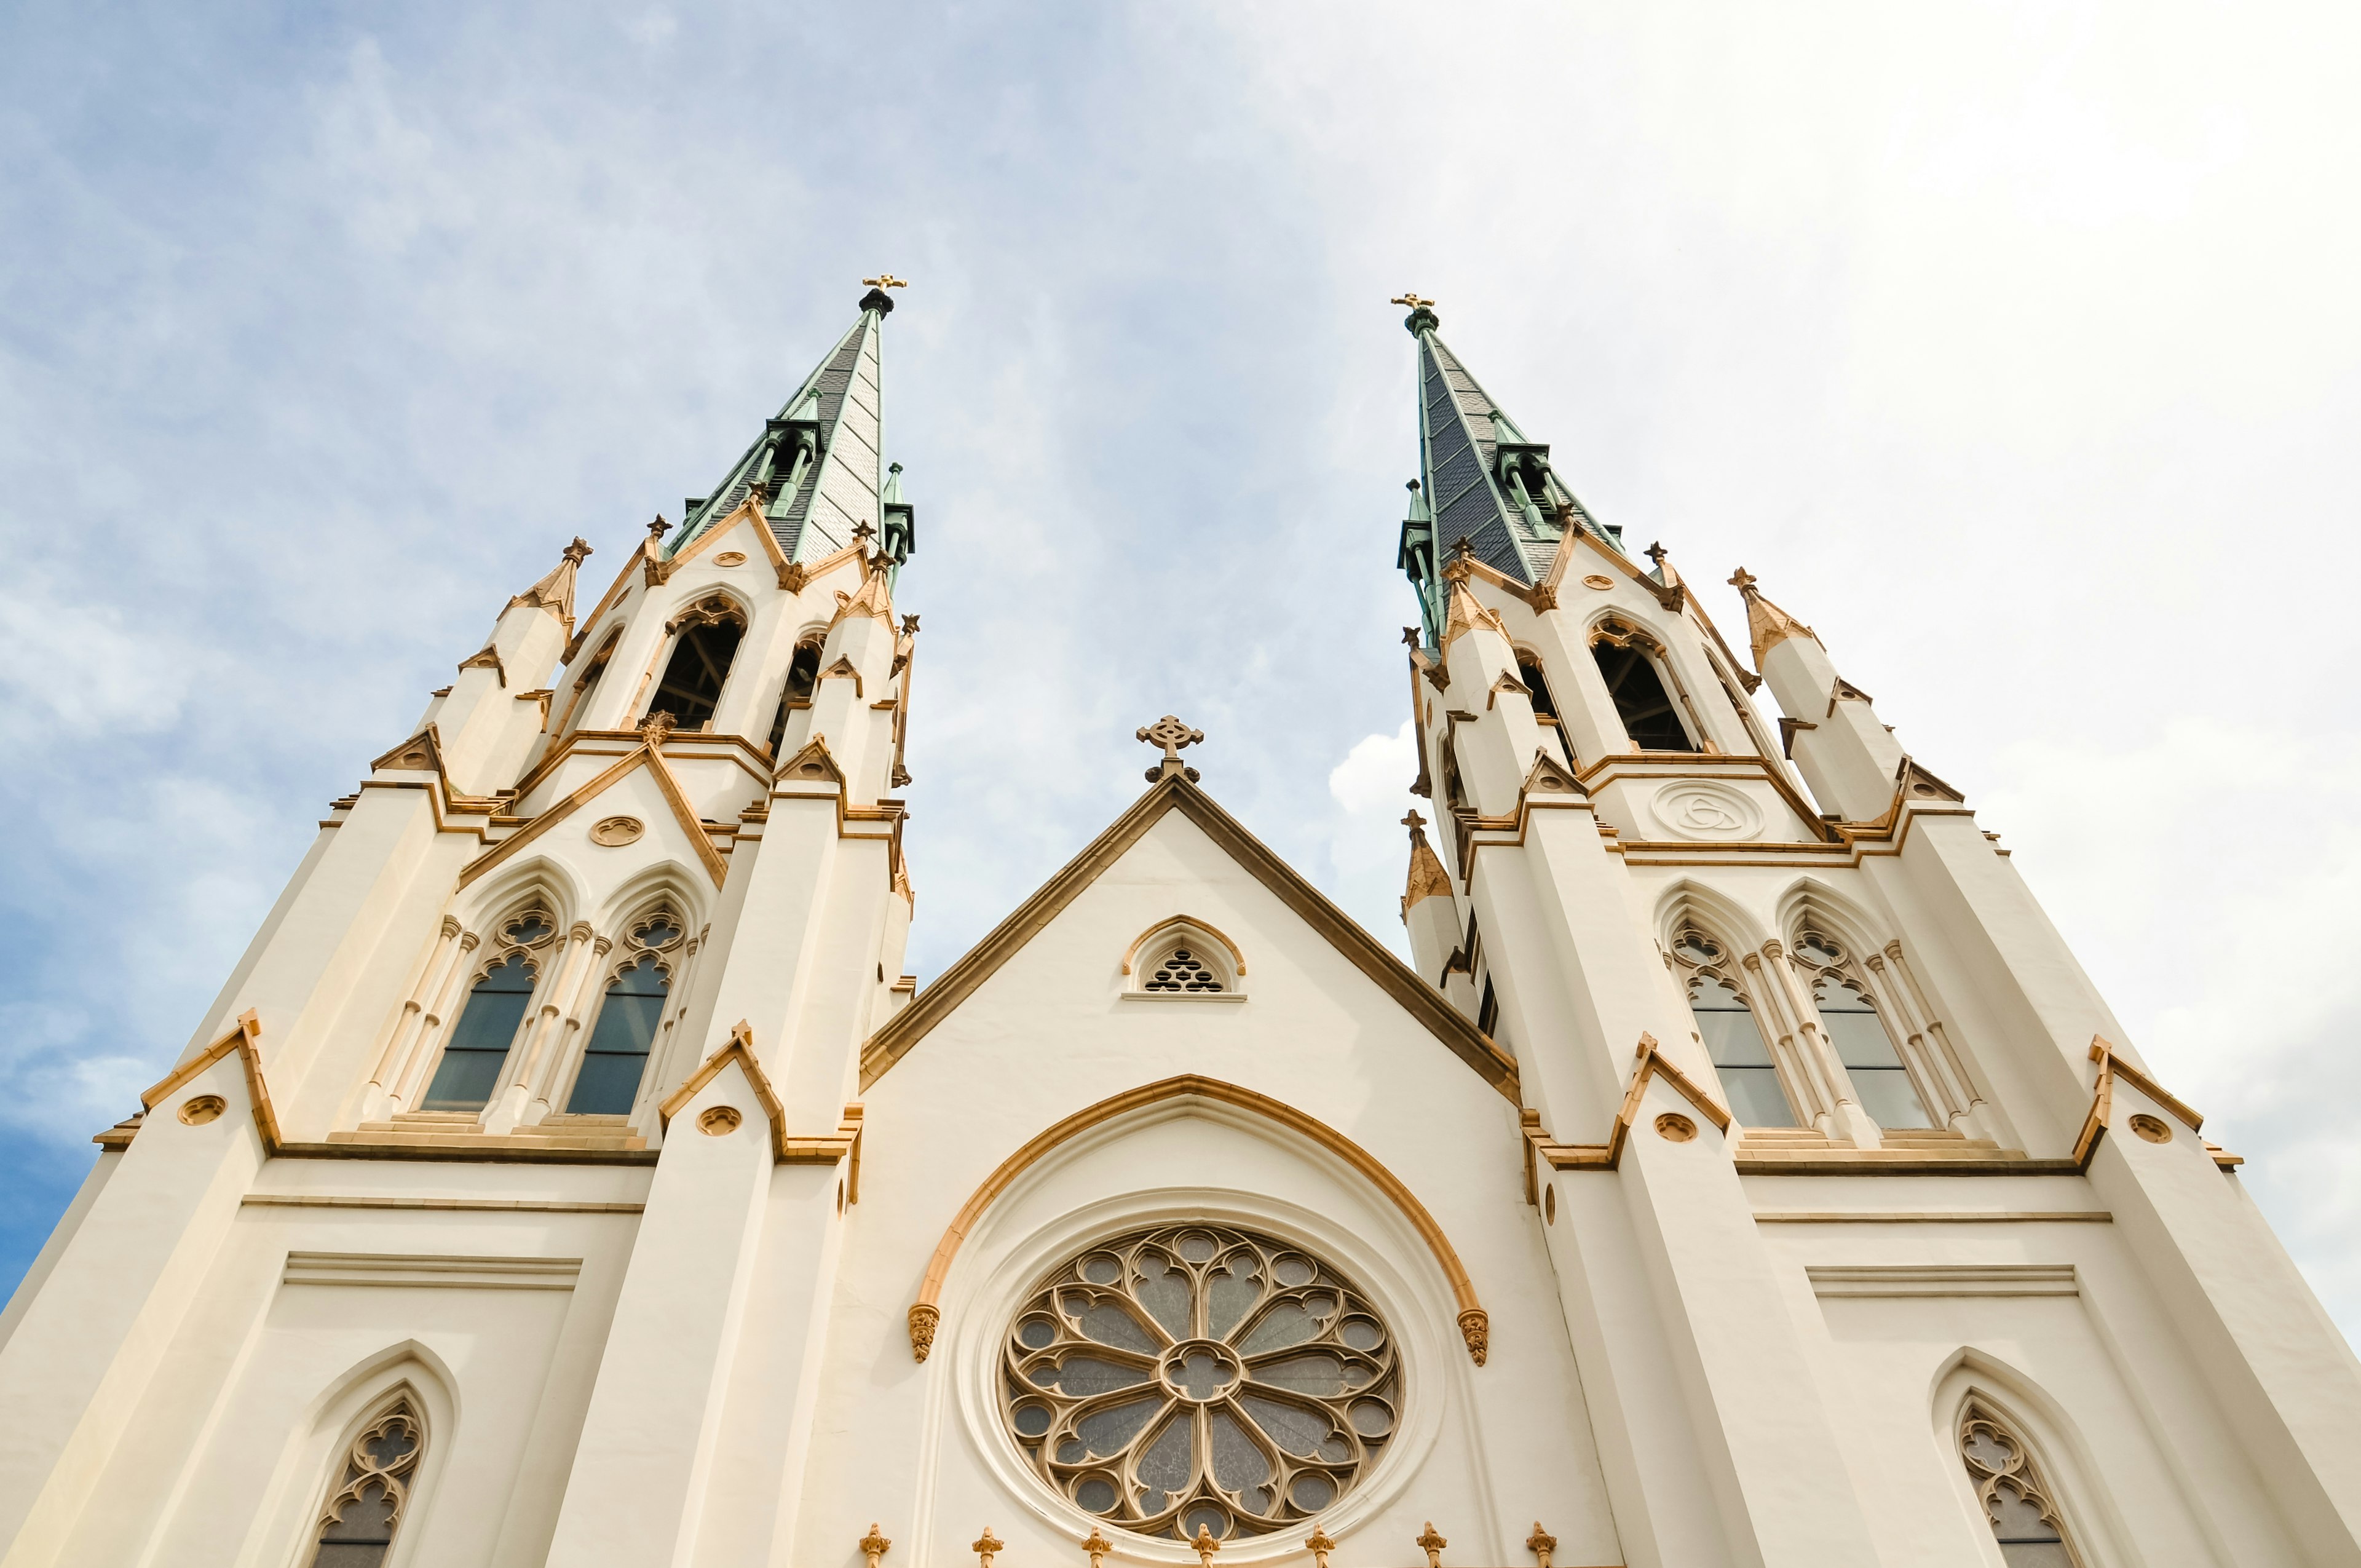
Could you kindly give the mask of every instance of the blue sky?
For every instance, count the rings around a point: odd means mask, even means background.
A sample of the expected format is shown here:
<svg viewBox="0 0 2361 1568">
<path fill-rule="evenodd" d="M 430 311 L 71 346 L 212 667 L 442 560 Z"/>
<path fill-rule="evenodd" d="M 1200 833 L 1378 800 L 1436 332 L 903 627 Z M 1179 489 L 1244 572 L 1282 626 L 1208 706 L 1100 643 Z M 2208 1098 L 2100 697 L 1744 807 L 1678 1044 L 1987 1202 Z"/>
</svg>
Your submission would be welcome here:
<svg viewBox="0 0 2361 1568">
<path fill-rule="evenodd" d="M 705 488 L 849 321 L 860 278 L 885 267 L 913 280 L 887 333 L 888 442 L 920 511 L 920 550 L 899 597 L 926 618 L 911 741 L 916 969 L 934 975 L 1137 794 L 1135 726 L 1175 710 L 1209 735 L 1194 758 L 1218 798 L 1391 941 L 1408 762 L 1397 631 L 1415 609 L 1390 564 L 1412 447 L 1410 343 L 1387 299 L 1409 287 L 1439 299 L 1447 337 L 1600 515 L 1708 585 L 1745 564 L 2005 841 L 2166 1084 L 2196 1104 L 2348 1332 L 2361 1325 L 2361 1152 L 2351 1135 L 2361 782 L 2351 658 L 2360 472 L 2360 39 L 2349 7 L 1232 5 L 15 5 L 0 23 L 0 614 L 6 967 L 0 974 L 0 1279 L 21 1271 L 113 1123 L 178 1050 L 333 798 L 406 729 L 506 601 L 581 532 L 600 583 L 651 516 Z"/>
</svg>

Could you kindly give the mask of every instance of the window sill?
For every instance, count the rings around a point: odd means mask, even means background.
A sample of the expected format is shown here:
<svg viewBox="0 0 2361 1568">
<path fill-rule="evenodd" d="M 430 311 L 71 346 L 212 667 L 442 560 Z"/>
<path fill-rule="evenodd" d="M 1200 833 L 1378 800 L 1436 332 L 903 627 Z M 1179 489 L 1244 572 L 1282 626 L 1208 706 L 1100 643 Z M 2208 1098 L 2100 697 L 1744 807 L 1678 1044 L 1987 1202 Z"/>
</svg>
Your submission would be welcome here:
<svg viewBox="0 0 2361 1568">
<path fill-rule="evenodd" d="M 1245 993 L 1236 992 L 1203 993 L 1126 991 L 1120 994 L 1126 1000 L 1163 1003 L 1243 1003 L 1249 999 Z"/>
</svg>

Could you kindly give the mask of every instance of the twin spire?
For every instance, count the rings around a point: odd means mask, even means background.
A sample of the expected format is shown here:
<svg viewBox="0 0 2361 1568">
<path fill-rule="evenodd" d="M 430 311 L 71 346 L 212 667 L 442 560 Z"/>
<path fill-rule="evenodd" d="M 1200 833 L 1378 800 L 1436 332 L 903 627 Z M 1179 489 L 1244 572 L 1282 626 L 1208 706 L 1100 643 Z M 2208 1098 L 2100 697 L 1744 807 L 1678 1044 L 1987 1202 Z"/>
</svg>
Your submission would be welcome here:
<svg viewBox="0 0 2361 1568">
<path fill-rule="evenodd" d="M 1474 558 L 1519 584 L 1536 586 L 1551 568 L 1566 530 L 1578 527 L 1620 553 L 1620 533 L 1595 521 L 1550 466 L 1548 444 L 1530 440 L 1441 340 L 1433 302 L 1407 293 L 1393 302 L 1411 307 L 1404 324 L 1417 342 L 1420 391 L 1421 478 L 1413 484 L 1397 562 L 1420 593 L 1426 643 L 1438 647 L 1448 615 L 1449 587 L 1442 569 L 1463 538 Z"/>
</svg>

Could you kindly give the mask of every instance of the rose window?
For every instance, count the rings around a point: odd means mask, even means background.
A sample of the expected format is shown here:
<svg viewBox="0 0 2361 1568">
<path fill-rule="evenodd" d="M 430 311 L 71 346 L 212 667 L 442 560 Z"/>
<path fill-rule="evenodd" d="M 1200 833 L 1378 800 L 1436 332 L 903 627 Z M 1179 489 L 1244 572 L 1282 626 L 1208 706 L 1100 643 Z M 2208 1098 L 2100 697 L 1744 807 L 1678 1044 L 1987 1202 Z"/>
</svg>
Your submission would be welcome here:
<svg viewBox="0 0 2361 1568">
<path fill-rule="evenodd" d="M 1284 1528 L 1322 1511 L 1361 1480 L 1396 1429 L 1400 1376 L 1392 1336 L 1364 1296 L 1324 1263 L 1285 1243 L 1226 1227 L 1185 1224 L 1140 1232 L 1093 1247 L 1055 1270 L 1023 1307 L 1008 1332 L 1004 1355 L 1005 1413 L 1013 1436 L 1039 1475 L 1087 1512 L 1141 1534 L 1192 1540 L 1202 1525 L 1218 1538 L 1251 1536 Z"/>
</svg>

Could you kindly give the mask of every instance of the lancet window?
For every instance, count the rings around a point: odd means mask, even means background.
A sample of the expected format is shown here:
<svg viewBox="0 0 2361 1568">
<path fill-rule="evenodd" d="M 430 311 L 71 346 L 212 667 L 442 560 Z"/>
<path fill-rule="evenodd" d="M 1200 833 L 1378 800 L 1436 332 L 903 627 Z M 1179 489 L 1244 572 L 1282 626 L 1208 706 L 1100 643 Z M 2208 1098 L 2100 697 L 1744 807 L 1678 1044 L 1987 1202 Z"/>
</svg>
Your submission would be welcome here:
<svg viewBox="0 0 2361 1568">
<path fill-rule="evenodd" d="M 314 1547 L 309 1568 L 377 1568 L 386 1561 L 397 1531 L 404 1521 L 412 1486 L 424 1450 L 424 1425 L 406 1398 L 364 1427 L 346 1450 L 338 1479 L 315 1524 Z"/>
<path fill-rule="evenodd" d="M 1794 960 L 1812 998 L 1824 1034 L 1851 1081 L 1861 1108 L 1883 1128 L 1906 1129 L 1934 1125 L 1862 978 L 1854 971 L 1843 948 L 1833 938 L 1808 928 L 1796 938 Z"/>
<path fill-rule="evenodd" d="M 2082 1560 L 2074 1549 L 2054 1494 L 2046 1484 L 2025 1442 L 1993 1411 L 1972 1402 L 1962 1414 L 1958 1436 L 1960 1457 L 2008 1568 L 2081 1568 Z"/>
<path fill-rule="evenodd" d="M 1764 1035 L 1748 998 L 1736 983 L 1738 970 L 1719 942 L 1693 927 L 1683 929 L 1675 941 L 1674 953 L 1698 1031 L 1737 1121 L 1757 1127 L 1791 1127 L 1798 1124 Z"/>
<path fill-rule="evenodd" d="M 667 625 L 676 640 L 648 710 L 668 712 L 680 730 L 704 729 L 711 720 L 746 627 L 743 614 L 732 601 L 719 593 L 707 596 Z"/>
<path fill-rule="evenodd" d="M 625 944 L 626 951 L 604 993 L 566 1107 L 567 1114 L 628 1114 L 638 1093 L 669 997 L 671 980 L 669 951 L 678 946 L 685 933 L 681 920 L 666 909 L 649 916 L 635 927 Z"/>
<path fill-rule="evenodd" d="M 1297 1529 L 1356 1486 L 1397 1431 L 1400 1371 L 1389 1329 L 1367 1298 L 1330 1265 L 1285 1242 L 1226 1227 L 1190 1224 L 1130 1234 L 1092 1247 L 1049 1273 L 1007 1328 L 999 1377 L 1008 1436 L 1038 1476 L 1087 1513 L 1137 1534 L 1190 1541 L 1203 1528 L 1218 1541 Z"/>
<path fill-rule="evenodd" d="M 1564 730 L 1563 721 L 1538 654 L 1521 649 L 1517 651 L 1518 677 L 1530 691 L 1532 706 L 1537 720 L 1543 726 L 1545 732 L 1556 735 L 1564 751 L 1564 760 L 1570 763 L 1573 760 L 1571 741 Z"/>
<path fill-rule="evenodd" d="M 822 644 L 815 639 L 798 644 L 794 652 L 768 740 L 768 748 L 773 757 L 777 759 L 792 713 L 810 704 L 817 685 Z"/>
<path fill-rule="evenodd" d="M 560 733 L 570 733 L 584 722 L 589 702 L 601 678 L 610 663 L 621 637 L 621 630 L 619 626 L 607 639 L 573 683 L 567 707 L 560 724 Z"/>
<path fill-rule="evenodd" d="M 1595 632 L 1591 652 L 1633 750 L 1695 752 L 1700 749 L 1682 719 L 1660 663 L 1662 645 L 1638 629 L 1610 620 Z"/>
<path fill-rule="evenodd" d="M 427 1111 L 480 1111 L 497 1090 L 502 1066 L 527 1015 L 540 970 L 542 950 L 551 940 L 556 925 L 546 910 L 536 905 L 504 921 L 498 947 L 471 989 L 419 1107 Z"/>
</svg>

